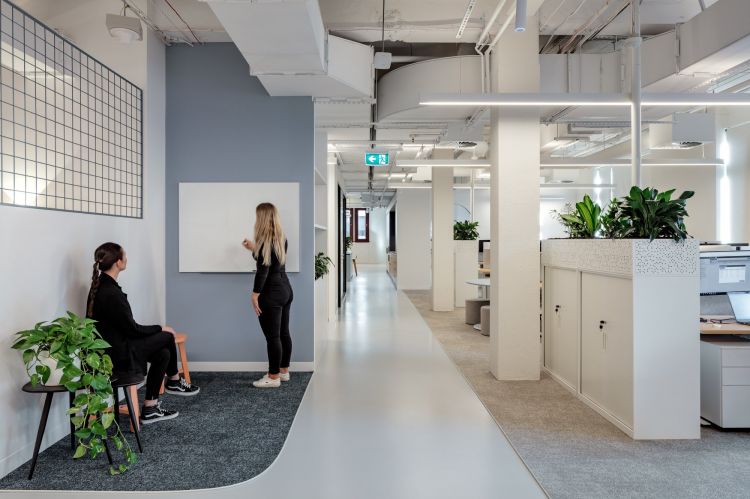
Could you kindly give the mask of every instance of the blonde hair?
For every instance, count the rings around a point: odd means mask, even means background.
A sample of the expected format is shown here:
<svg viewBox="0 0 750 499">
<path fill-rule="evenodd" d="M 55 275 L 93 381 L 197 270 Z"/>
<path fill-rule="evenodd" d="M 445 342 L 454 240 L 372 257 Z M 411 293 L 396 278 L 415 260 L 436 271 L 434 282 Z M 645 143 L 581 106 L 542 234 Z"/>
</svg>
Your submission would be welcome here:
<svg viewBox="0 0 750 499">
<path fill-rule="evenodd" d="M 285 236 L 281 224 L 279 212 L 274 204 L 268 202 L 259 204 L 256 208 L 256 221 L 254 231 L 254 235 L 256 246 L 254 254 L 257 259 L 259 254 L 261 254 L 264 265 L 269 266 L 271 262 L 272 251 L 275 253 L 280 263 L 285 264 L 286 257 L 285 244 Z"/>
</svg>

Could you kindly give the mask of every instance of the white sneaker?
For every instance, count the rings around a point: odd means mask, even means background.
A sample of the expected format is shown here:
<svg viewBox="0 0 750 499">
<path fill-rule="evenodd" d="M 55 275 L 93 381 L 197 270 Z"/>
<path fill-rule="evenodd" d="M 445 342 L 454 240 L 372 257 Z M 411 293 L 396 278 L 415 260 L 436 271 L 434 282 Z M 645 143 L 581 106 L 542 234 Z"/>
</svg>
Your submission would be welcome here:
<svg viewBox="0 0 750 499">
<path fill-rule="evenodd" d="M 280 380 L 284 382 L 286 382 L 290 381 L 290 373 L 288 372 L 286 373 L 280 373 Z"/>
<path fill-rule="evenodd" d="M 253 385 L 258 388 L 275 388 L 280 387 L 281 383 L 281 379 L 273 379 L 264 374 L 263 378 L 253 382 Z"/>
</svg>

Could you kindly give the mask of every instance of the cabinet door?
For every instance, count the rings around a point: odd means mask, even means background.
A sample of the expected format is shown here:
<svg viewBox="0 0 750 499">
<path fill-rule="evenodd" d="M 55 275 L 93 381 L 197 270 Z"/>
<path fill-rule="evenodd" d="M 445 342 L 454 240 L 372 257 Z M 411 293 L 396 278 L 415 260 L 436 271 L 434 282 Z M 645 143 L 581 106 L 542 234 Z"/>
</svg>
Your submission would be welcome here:
<svg viewBox="0 0 750 499">
<path fill-rule="evenodd" d="M 632 427 L 633 415 L 633 354 L 632 333 L 632 280 L 584 273 L 582 277 L 582 315 L 581 332 L 582 336 L 581 391 L 607 411 L 627 425 Z"/>
<path fill-rule="evenodd" d="M 549 268 L 545 268 L 545 367 L 558 376 L 572 388 L 578 390 L 578 382 L 579 352 L 578 339 L 579 305 L 578 273 L 572 270 Z"/>
</svg>

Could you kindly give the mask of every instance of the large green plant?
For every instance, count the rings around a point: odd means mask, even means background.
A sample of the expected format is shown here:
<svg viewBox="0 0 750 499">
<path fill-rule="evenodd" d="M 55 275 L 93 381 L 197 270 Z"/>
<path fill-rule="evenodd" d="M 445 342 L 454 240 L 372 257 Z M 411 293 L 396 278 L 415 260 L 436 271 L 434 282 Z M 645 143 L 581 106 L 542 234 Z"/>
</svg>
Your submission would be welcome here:
<svg viewBox="0 0 750 499">
<path fill-rule="evenodd" d="M 317 280 L 329 273 L 329 266 L 333 266 L 333 262 L 330 257 L 329 257 L 322 252 L 319 252 L 315 257 L 315 280 Z"/>
<path fill-rule="evenodd" d="M 624 232 L 624 237 L 653 239 L 662 238 L 670 238 L 678 241 L 686 239 L 688 235 L 683 219 L 688 215 L 686 208 L 686 201 L 694 195 L 694 191 L 685 191 L 676 199 L 671 199 L 674 189 L 660 193 L 656 188 L 641 188 L 634 186 L 623 200 L 619 215 L 627 221 L 627 227 Z"/>
<path fill-rule="evenodd" d="M 453 230 L 454 232 L 454 240 L 475 240 L 479 238 L 478 228 L 479 222 L 471 222 L 467 220 L 462 221 L 458 221 L 454 222 Z"/>
<path fill-rule="evenodd" d="M 77 394 L 69 411 L 70 419 L 74 427 L 78 444 L 73 458 L 81 458 L 87 454 L 93 459 L 105 450 L 104 440 L 108 438 L 125 457 L 128 464 L 133 464 L 137 458 L 122 433 L 112 411 L 113 391 L 111 384 L 112 366 L 111 358 L 105 352 L 110 345 L 102 339 L 95 327 L 95 321 L 68 312 L 66 316 L 58 318 L 48 323 L 37 323 L 33 329 L 18 332 L 12 348 L 22 351 L 23 360 L 32 384 L 47 383 L 51 373 L 50 367 L 40 363 L 40 356 L 45 352 L 57 362 L 57 367 L 63 371 L 61 382 L 69 391 Z M 118 467 L 110 466 L 109 471 L 114 475 L 126 471 L 128 466 L 122 463 Z"/>
<path fill-rule="evenodd" d="M 347 236 L 345 239 L 345 247 L 346 251 L 350 251 L 352 247 L 353 243 L 353 241 L 351 237 Z"/>
<path fill-rule="evenodd" d="M 586 194 L 581 202 L 576 203 L 574 208 L 568 207 L 562 212 L 553 212 L 565 229 L 571 238 L 595 238 L 601 227 L 601 222 L 600 218 L 601 212 L 601 207 L 596 203 Z"/>
</svg>

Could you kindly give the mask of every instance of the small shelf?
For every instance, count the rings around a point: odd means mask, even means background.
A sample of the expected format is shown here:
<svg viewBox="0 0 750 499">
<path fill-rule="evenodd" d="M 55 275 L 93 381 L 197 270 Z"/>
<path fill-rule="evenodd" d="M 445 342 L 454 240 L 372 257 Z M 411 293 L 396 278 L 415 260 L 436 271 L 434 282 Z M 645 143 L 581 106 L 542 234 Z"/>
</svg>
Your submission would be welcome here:
<svg viewBox="0 0 750 499">
<path fill-rule="evenodd" d="M 327 183 L 325 178 L 317 168 L 314 168 L 315 176 L 315 184 L 318 185 L 326 185 Z"/>
<path fill-rule="evenodd" d="M 322 225 L 316 224 L 314 226 L 315 230 L 327 231 L 327 227 Z"/>
</svg>

